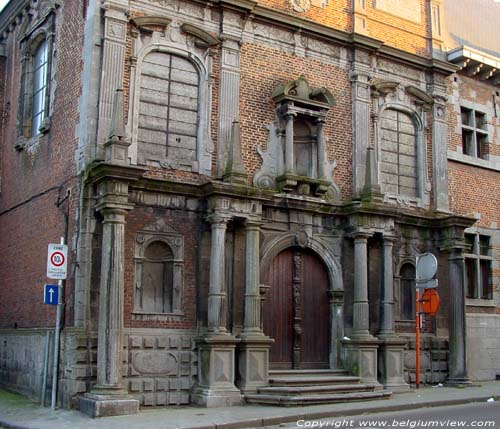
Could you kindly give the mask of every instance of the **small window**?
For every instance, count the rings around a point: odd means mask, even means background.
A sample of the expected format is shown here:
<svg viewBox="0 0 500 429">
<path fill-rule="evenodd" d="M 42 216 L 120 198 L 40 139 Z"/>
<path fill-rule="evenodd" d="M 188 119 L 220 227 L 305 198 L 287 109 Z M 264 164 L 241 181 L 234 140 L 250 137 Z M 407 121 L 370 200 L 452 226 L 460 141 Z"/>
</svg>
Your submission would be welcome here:
<svg viewBox="0 0 500 429">
<path fill-rule="evenodd" d="M 466 234 L 465 237 L 468 244 L 470 244 L 470 253 L 465 253 L 465 283 L 467 298 L 472 299 L 493 299 L 491 268 L 492 257 L 490 255 L 491 244 L 489 236 L 477 234 Z"/>
<path fill-rule="evenodd" d="M 483 159 L 487 158 L 488 152 L 488 137 L 486 116 L 484 113 L 463 107 L 461 107 L 462 139 L 462 150 L 463 154 L 474 157 Z"/>
<path fill-rule="evenodd" d="M 400 316 L 402 320 L 415 320 L 415 305 L 416 275 L 415 268 L 411 263 L 406 263 L 401 267 L 400 274 Z"/>
</svg>

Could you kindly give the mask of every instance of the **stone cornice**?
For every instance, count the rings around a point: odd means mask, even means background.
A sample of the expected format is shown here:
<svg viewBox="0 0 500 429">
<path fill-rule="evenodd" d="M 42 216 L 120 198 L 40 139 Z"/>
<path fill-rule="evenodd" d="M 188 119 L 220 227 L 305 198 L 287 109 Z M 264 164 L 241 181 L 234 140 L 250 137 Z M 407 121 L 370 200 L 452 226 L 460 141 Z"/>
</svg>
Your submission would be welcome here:
<svg viewBox="0 0 500 429">
<path fill-rule="evenodd" d="M 135 182 L 143 176 L 147 170 L 144 168 L 133 166 L 126 166 L 103 162 L 99 162 L 90 166 L 86 173 L 86 182 L 95 184 L 108 179 L 121 180 L 125 182 Z"/>
<path fill-rule="evenodd" d="M 18 16 L 22 15 L 24 11 L 29 5 L 29 0 L 11 0 L 0 13 L 0 40 L 2 40 L 2 33 L 8 30 L 9 25 L 15 25 L 15 21 Z"/>
<path fill-rule="evenodd" d="M 389 46 L 385 45 L 383 41 L 371 37 L 356 33 L 351 33 L 331 28 L 325 25 L 280 11 L 262 6 L 251 0 L 220 0 L 213 2 L 216 4 L 238 10 L 246 14 L 251 14 L 253 18 L 274 23 L 283 26 L 291 28 L 295 31 L 300 31 L 304 34 L 309 34 L 313 36 L 373 52 L 383 57 L 399 62 L 423 69 L 429 69 L 436 72 L 448 75 L 458 70 L 457 66 L 451 63 L 433 58 L 428 58 L 414 54 Z"/>
</svg>

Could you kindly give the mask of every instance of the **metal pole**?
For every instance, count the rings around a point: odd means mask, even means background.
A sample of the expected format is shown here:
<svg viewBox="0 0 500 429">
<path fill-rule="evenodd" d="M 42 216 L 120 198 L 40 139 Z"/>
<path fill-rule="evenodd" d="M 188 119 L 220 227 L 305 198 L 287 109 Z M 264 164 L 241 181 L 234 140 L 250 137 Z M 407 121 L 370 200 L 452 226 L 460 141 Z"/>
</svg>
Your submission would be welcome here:
<svg viewBox="0 0 500 429">
<path fill-rule="evenodd" d="M 420 379 L 420 307 L 419 294 L 419 290 L 417 287 L 416 292 L 416 305 L 415 309 L 416 317 L 416 355 L 416 359 L 415 363 L 416 367 L 416 388 L 419 389 Z"/>
<path fill-rule="evenodd" d="M 54 346 L 53 367 L 52 386 L 51 405 L 51 409 L 55 411 L 56 405 L 57 392 L 58 378 L 58 372 L 60 337 L 60 329 L 62 313 L 62 309 L 63 303 L 61 302 L 63 282 L 62 280 L 58 280 L 59 294 L 59 301 L 57 305 L 56 323 L 55 328 Z M 63 236 L 61 237 L 60 244 L 65 244 Z"/>
<path fill-rule="evenodd" d="M 41 397 L 41 406 L 45 406 L 46 389 L 47 377 L 49 361 L 50 338 L 50 332 L 48 331 L 46 335 L 46 344 L 44 357 L 43 372 L 42 380 Z"/>
</svg>

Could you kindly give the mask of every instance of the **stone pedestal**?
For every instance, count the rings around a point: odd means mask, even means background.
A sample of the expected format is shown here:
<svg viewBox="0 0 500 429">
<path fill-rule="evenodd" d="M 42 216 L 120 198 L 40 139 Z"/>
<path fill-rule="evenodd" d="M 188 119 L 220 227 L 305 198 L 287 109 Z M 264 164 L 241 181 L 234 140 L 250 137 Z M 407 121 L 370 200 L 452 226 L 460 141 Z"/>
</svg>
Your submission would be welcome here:
<svg viewBox="0 0 500 429">
<path fill-rule="evenodd" d="M 378 357 L 379 363 L 380 383 L 387 389 L 389 389 L 394 392 L 400 392 L 409 390 L 410 386 L 404 381 L 404 348 L 407 342 L 405 339 L 394 337 L 389 337 L 387 338 L 380 338 L 381 342 L 379 346 L 379 352 Z"/>
<path fill-rule="evenodd" d="M 262 335 L 256 335 L 251 337 L 243 337 L 238 347 L 238 367 L 239 377 L 238 386 L 243 393 L 256 393 L 258 388 L 268 385 L 269 364 L 269 350 L 273 340 L 266 336 Z"/>
<path fill-rule="evenodd" d="M 234 365 L 235 359 L 235 349 L 239 340 L 228 334 L 220 334 L 198 339 L 197 342 L 199 357 L 199 386 L 193 390 L 192 399 L 194 403 L 208 407 L 213 407 L 239 405 L 243 400 L 241 393 L 235 386 L 235 369 Z"/>
<path fill-rule="evenodd" d="M 139 410 L 139 401 L 128 396 L 126 391 L 121 390 L 107 394 L 103 393 L 88 393 L 79 400 L 80 411 L 94 418 L 99 417 L 104 417 L 121 415 L 136 414 Z"/>
<path fill-rule="evenodd" d="M 343 341 L 344 348 L 346 353 L 346 361 L 345 368 L 349 370 L 354 375 L 359 376 L 362 383 L 368 384 L 376 387 L 377 388 L 382 388 L 377 378 L 378 373 L 377 368 L 378 349 L 380 341 L 376 339 L 370 339 L 351 340 L 347 340 Z"/>
</svg>

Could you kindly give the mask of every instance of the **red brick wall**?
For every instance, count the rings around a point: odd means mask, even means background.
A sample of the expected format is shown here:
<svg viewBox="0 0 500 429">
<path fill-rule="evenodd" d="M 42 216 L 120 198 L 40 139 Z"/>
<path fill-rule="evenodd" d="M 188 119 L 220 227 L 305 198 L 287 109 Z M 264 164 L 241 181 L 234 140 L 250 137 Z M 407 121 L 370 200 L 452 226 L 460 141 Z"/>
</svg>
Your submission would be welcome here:
<svg viewBox="0 0 500 429">
<path fill-rule="evenodd" d="M 76 146 L 75 127 L 79 120 L 78 103 L 80 92 L 81 49 L 83 38 L 83 9 L 81 1 L 64 2 L 57 12 L 55 45 L 56 53 L 56 74 L 54 108 L 49 133 L 43 136 L 34 149 L 15 151 L 17 113 L 20 79 L 20 58 L 17 30 L 9 35 L 7 42 L 7 75 L 5 93 L 5 103 L 11 103 L 2 132 L 0 158 L 2 162 L 2 191 L 0 195 L 0 247 L 0 284 L 0 327 L 24 326 L 28 327 L 51 326 L 54 320 L 54 309 L 43 304 L 43 284 L 48 281 L 45 277 L 46 269 L 47 245 L 52 242 L 58 243 L 64 231 L 64 218 L 61 209 L 69 210 L 70 220 L 69 231 L 71 244 L 76 199 L 78 193 L 74 158 Z M 72 298 L 71 293 L 71 278 L 66 287 L 67 321 L 71 325 Z M 60 187 L 64 198 L 67 189 L 71 189 L 73 195 L 59 210 L 55 205 Z"/>
<path fill-rule="evenodd" d="M 201 237 L 200 225 L 202 221 L 200 215 L 195 212 L 191 212 L 153 207 L 138 206 L 127 215 L 125 255 L 125 303 L 124 312 L 125 326 L 134 328 L 147 327 L 178 328 L 195 329 L 196 311 L 196 286 L 199 282 L 197 262 Z M 170 321 L 140 321 L 130 320 L 134 305 L 135 273 L 134 258 L 137 233 L 149 224 L 153 223 L 158 219 L 162 219 L 182 236 L 184 240 L 184 263 L 183 316 L 180 320 Z"/>
</svg>

